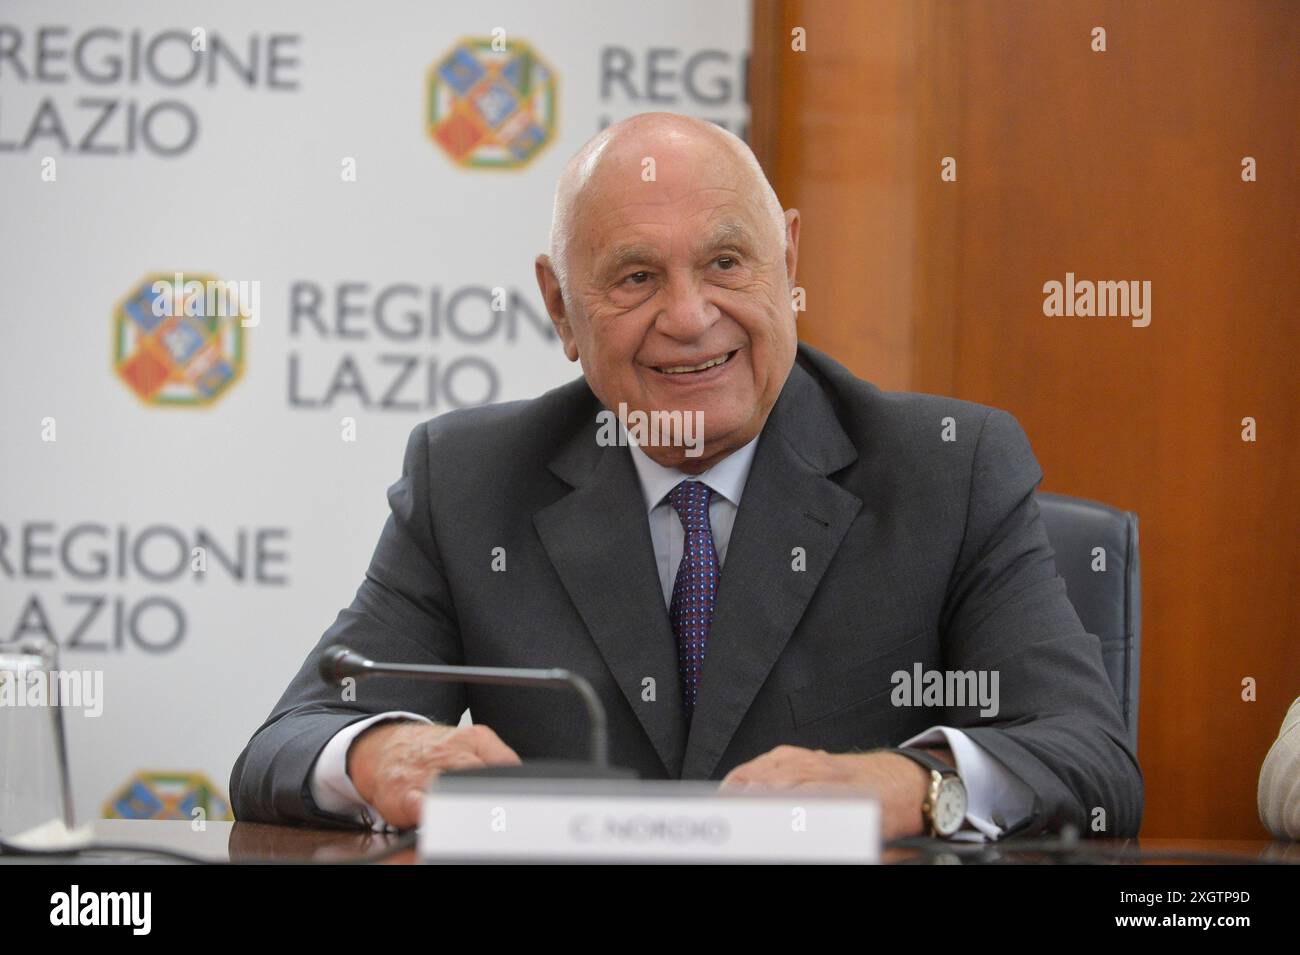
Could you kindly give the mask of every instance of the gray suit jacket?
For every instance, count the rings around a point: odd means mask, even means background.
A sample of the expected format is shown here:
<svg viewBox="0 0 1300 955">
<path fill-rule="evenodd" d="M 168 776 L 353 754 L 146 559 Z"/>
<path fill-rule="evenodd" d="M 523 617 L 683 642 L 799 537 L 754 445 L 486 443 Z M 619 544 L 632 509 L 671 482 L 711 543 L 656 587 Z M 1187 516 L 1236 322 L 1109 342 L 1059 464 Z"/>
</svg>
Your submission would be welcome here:
<svg viewBox="0 0 1300 955">
<path fill-rule="evenodd" d="M 938 396 L 882 392 L 816 350 L 800 345 L 797 361 L 761 435 L 724 564 L 696 710 L 689 726 L 683 716 L 675 641 L 663 601 L 642 496 L 628 449 L 596 445 L 597 400 L 581 378 L 533 400 L 449 412 L 417 427 L 409 439 L 401 479 L 388 490 L 391 511 L 357 596 L 328 630 L 233 767 L 229 790 L 238 819 L 340 823 L 312 805 L 308 777 L 326 741 L 349 723 L 385 710 L 410 710 L 453 725 L 466 706 L 523 757 L 585 758 L 587 735 L 581 703 L 555 691 L 368 679 L 350 703 L 316 674 L 321 652 L 340 643 L 376 660 L 521 667 L 565 667 L 587 676 L 609 710 L 610 760 L 650 778 L 720 779 L 732 768 L 783 743 L 838 752 L 894 745 L 936 723 L 958 727 L 1033 789 L 1037 802 L 1028 833 L 1069 821 L 1087 833 L 1094 808 L 1105 809 L 1108 836 L 1135 836 L 1142 813 L 1142 778 L 1101 660 L 1099 641 L 1084 631 L 1059 578 L 1033 494 L 1042 475 L 1019 423 L 1005 412 Z M 984 719 L 977 708 L 894 706 L 891 675 L 920 663 L 925 670 L 997 670 L 1001 711 Z M 505 548 L 506 571 L 492 570 L 492 552 Z M 945 417 L 955 421 L 955 441 L 941 440 Z M 654 700 L 642 699 L 646 677 L 655 680 Z M 803 548 L 807 569 L 795 569 L 794 548 Z"/>
</svg>

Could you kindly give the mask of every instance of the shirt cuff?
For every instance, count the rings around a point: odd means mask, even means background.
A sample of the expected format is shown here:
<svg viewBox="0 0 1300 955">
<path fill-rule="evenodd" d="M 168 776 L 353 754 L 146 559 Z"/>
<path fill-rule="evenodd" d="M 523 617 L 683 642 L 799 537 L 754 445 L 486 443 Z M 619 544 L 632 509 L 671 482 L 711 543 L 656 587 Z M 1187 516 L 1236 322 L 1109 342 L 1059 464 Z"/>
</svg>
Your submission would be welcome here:
<svg viewBox="0 0 1300 955">
<path fill-rule="evenodd" d="M 1033 812 L 1033 794 L 1030 788 L 990 754 L 978 746 L 962 731 L 944 726 L 935 726 L 905 741 L 900 747 L 920 747 L 945 743 L 952 753 L 958 774 L 967 792 L 967 807 L 966 822 L 972 828 L 959 831 L 951 838 L 962 841 L 995 840 L 1006 831 L 1014 828 Z"/>
<path fill-rule="evenodd" d="M 389 711 L 350 724 L 333 736 L 319 754 L 310 776 L 310 796 L 321 811 L 351 818 L 375 831 L 388 831 L 393 829 L 374 808 L 360 796 L 346 770 L 348 750 L 353 740 L 368 728 L 380 722 L 395 720 L 409 720 L 426 723 L 433 722 L 422 715 L 404 711 Z"/>
</svg>

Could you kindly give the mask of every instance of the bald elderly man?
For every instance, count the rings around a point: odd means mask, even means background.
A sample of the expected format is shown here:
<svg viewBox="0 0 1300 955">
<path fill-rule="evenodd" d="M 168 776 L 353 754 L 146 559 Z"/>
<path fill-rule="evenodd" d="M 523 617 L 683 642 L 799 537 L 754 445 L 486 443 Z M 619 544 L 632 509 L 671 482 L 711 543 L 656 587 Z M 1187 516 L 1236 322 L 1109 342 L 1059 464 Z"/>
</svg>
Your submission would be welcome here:
<svg viewBox="0 0 1300 955">
<path fill-rule="evenodd" d="M 238 819 L 405 828 L 418 823 L 421 792 L 433 772 L 587 755 L 586 718 L 578 700 L 543 690 L 373 679 L 348 700 L 317 674 L 322 655 L 339 644 L 385 662 L 567 668 L 588 678 L 608 711 L 611 761 L 652 779 L 718 780 L 722 787 L 790 787 L 834 781 L 870 788 L 881 800 L 884 838 L 923 834 L 990 839 L 1074 823 L 1083 833 L 1135 836 L 1142 812 L 1142 778 L 1099 653 L 1068 601 L 1032 493 L 1042 476 L 1023 431 L 1008 413 L 943 397 L 882 392 L 797 340 L 792 296 L 799 250 L 800 214 L 783 209 L 746 144 L 712 124 L 665 114 L 643 114 L 604 130 L 569 161 L 556 190 L 550 254 L 536 258 L 537 283 L 568 358 L 581 364 L 582 378 L 532 400 L 451 412 L 415 427 L 366 578 L 238 759 L 229 786 Z M 637 428 L 646 421 L 699 423 L 699 428 Z M 456 726 L 468 706 L 474 725 Z"/>
</svg>

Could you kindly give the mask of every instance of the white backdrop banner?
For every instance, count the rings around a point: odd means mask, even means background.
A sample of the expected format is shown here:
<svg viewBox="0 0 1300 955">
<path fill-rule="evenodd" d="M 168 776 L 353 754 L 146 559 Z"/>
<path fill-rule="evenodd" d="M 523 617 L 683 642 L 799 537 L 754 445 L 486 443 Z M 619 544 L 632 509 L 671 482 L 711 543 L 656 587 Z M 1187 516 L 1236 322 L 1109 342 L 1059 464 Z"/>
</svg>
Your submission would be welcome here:
<svg viewBox="0 0 1300 955">
<path fill-rule="evenodd" d="M 746 72 L 750 26 L 748 0 L 625 2 L 168 3 L 9 3 L 0 9 L 0 457 L 0 641 L 46 637 L 59 645 L 63 669 L 89 672 L 80 700 L 64 700 L 78 819 L 104 815 L 226 818 L 229 767 L 310 649 L 358 586 L 386 515 L 385 488 L 399 477 L 404 440 L 416 422 L 457 407 L 529 397 L 577 376 L 558 348 L 533 278 L 533 257 L 546 247 L 553 185 L 567 156 L 608 123 L 648 109 L 690 113 L 747 134 Z"/>
</svg>

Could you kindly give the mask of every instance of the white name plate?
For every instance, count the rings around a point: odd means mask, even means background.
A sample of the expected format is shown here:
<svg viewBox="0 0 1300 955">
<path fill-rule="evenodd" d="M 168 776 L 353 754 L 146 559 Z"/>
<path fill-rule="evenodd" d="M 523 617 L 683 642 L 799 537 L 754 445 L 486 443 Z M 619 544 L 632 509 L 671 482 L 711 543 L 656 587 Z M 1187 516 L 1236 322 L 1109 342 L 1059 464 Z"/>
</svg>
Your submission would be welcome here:
<svg viewBox="0 0 1300 955">
<path fill-rule="evenodd" d="M 661 781 L 588 781 L 460 778 L 436 778 L 425 798 L 418 839 L 421 862 L 543 861 L 813 863 L 878 863 L 880 855 L 880 822 L 878 802 L 859 793 L 810 792 L 718 793 L 716 783 Z"/>
</svg>

